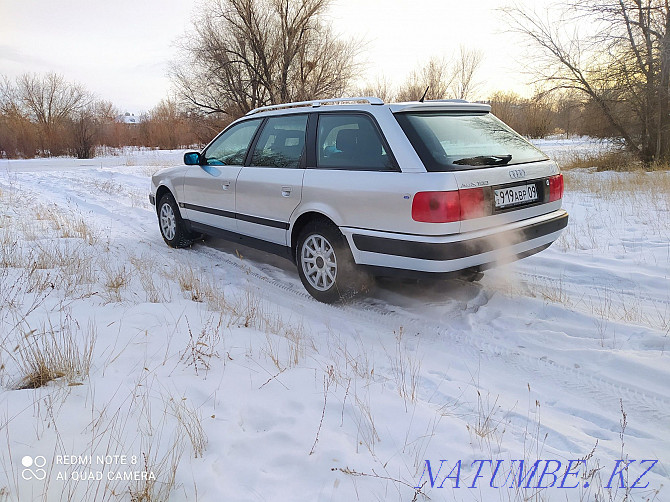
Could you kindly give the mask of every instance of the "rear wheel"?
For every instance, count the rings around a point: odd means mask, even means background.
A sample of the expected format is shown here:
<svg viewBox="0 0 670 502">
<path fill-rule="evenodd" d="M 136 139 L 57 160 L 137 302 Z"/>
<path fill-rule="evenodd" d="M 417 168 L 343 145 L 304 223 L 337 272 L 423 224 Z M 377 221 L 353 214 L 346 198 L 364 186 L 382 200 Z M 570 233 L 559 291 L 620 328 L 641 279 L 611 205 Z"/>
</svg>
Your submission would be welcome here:
<svg viewBox="0 0 670 502">
<path fill-rule="evenodd" d="M 179 209 L 175 200 L 171 193 L 167 193 L 161 197 L 158 206 L 158 213 L 159 227 L 163 238 L 170 247 L 177 248 L 183 248 L 191 245 L 193 241 L 193 237 L 188 231 L 180 214 Z"/>
<path fill-rule="evenodd" d="M 316 299 L 325 303 L 333 303 L 354 296 L 362 287 L 356 276 L 360 276 L 350 251 L 342 235 L 334 225 L 323 222 L 315 222 L 308 225 L 299 235 L 296 248 L 296 262 L 300 278 L 307 291 Z"/>
</svg>

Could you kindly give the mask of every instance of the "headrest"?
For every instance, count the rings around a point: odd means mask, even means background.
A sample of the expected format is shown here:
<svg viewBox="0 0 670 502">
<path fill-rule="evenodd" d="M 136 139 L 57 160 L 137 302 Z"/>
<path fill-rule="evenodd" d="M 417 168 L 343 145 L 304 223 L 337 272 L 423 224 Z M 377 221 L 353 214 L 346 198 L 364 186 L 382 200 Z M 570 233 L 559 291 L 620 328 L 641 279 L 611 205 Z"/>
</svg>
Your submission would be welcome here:
<svg viewBox="0 0 670 502">
<path fill-rule="evenodd" d="M 357 143 L 358 130 L 352 129 L 342 129 L 337 133 L 336 144 L 336 148 L 341 151 L 349 151 L 355 148 Z"/>
</svg>

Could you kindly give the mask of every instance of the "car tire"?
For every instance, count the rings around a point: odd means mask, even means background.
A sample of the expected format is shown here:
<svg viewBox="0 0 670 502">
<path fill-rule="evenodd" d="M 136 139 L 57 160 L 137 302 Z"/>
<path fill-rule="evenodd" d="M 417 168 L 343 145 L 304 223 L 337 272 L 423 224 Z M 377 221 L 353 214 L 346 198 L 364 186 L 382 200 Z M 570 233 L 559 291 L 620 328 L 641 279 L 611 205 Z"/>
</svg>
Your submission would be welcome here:
<svg viewBox="0 0 670 502">
<path fill-rule="evenodd" d="M 159 202 L 157 211 L 160 231 L 164 240 L 170 247 L 177 248 L 189 247 L 193 242 L 193 236 L 186 228 L 184 221 L 180 214 L 178 206 L 172 194 L 168 192 L 161 197 Z"/>
<path fill-rule="evenodd" d="M 297 241 L 295 259 L 301 281 L 309 293 L 316 299 L 324 303 L 333 303 L 351 298 L 363 288 L 362 276 L 367 276 L 359 270 L 354 261 L 353 257 L 344 237 L 334 225 L 321 221 L 316 221 L 307 225 L 300 233 Z"/>
</svg>

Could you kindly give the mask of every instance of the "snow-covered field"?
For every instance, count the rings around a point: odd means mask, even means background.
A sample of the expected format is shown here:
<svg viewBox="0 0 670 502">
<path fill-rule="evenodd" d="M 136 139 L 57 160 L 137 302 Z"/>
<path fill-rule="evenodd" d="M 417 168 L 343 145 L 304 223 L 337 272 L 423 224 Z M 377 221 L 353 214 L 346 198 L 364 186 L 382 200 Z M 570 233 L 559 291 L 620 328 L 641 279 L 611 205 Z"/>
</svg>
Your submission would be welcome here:
<svg viewBox="0 0 670 502">
<path fill-rule="evenodd" d="M 576 137 L 566 138 L 560 134 L 543 139 L 531 140 L 537 146 L 545 153 L 562 165 L 566 164 L 578 158 L 582 158 L 586 156 L 596 156 L 614 149 L 618 146 L 613 140 L 605 139 L 597 139 L 586 137 Z"/>
<path fill-rule="evenodd" d="M 488 273 L 479 284 L 451 281 L 423 284 L 383 281 L 367 295 L 342 306 L 323 306 L 306 294 L 291 263 L 257 251 L 214 239 L 185 250 L 170 250 L 162 241 L 148 196 L 150 174 L 161 166 L 181 164 L 182 152 L 127 151 L 119 155 L 85 161 L 59 159 L 0 162 L 0 501 L 422 501 L 518 501 L 670 500 L 670 174 L 567 172 L 564 204 L 572 217 L 564 235 L 547 251 Z M 588 149 L 583 142 L 546 145 L 556 157 L 568 148 Z M 41 383 L 38 374 L 54 379 L 35 389 Z"/>
</svg>

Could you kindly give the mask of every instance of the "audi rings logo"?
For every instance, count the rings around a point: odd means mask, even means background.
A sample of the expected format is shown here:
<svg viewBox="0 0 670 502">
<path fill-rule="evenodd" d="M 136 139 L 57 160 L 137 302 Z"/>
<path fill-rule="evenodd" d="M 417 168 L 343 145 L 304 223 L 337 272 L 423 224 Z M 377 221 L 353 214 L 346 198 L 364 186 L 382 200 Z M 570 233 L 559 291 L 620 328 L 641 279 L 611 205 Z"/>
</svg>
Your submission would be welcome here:
<svg viewBox="0 0 670 502">
<path fill-rule="evenodd" d="M 516 169 L 514 170 L 510 170 L 509 172 L 509 176 L 513 179 L 518 179 L 526 176 L 526 173 L 524 169 Z"/>
<path fill-rule="evenodd" d="M 30 456 L 24 456 L 21 461 L 22 464 L 25 469 L 23 469 L 21 475 L 24 480 L 30 480 L 34 479 L 39 480 L 44 480 L 46 477 L 46 472 L 43 468 L 46 464 L 46 458 L 43 456 L 36 456 L 34 459 Z"/>
</svg>

